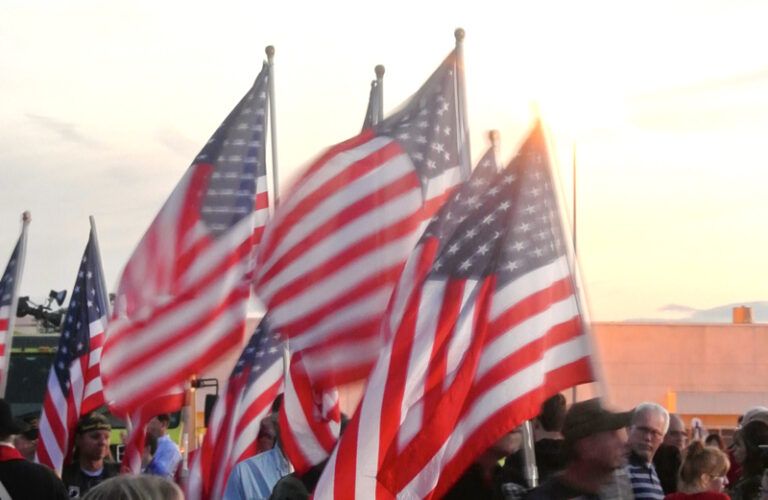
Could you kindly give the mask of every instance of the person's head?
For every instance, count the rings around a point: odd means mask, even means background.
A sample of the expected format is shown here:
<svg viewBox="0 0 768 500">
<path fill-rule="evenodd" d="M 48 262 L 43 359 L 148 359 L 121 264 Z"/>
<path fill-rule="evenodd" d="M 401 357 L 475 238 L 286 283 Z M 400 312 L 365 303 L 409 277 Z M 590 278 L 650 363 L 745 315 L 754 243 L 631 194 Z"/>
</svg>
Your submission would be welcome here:
<svg viewBox="0 0 768 500">
<path fill-rule="evenodd" d="M 22 418 L 26 428 L 14 438 L 14 445 L 24 457 L 26 459 L 30 461 L 34 461 L 38 443 L 39 435 L 39 418 L 35 415 L 30 415 Z"/>
<path fill-rule="evenodd" d="M 755 406 L 746 411 L 742 417 L 739 423 L 742 427 L 746 425 L 750 422 L 754 420 L 758 420 L 762 421 L 768 425 L 768 408 L 761 406 Z"/>
<path fill-rule="evenodd" d="M 685 493 L 696 493 L 708 491 L 722 492 L 728 482 L 726 475 L 730 467 L 730 463 L 726 455 L 717 448 L 704 446 L 700 441 L 693 441 L 687 449 L 679 472 L 680 490 Z"/>
<path fill-rule="evenodd" d="M 75 435 L 75 443 L 80 461 L 93 462 L 102 461 L 109 453 L 109 443 L 111 426 L 108 420 L 104 415 L 97 413 L 91 413 L 80 418 L 77 424 Z"/>
<path fill-rule="evenodd" d="M 725 448 L 722 438 L 719 434 L 709 434 L 705 439 L 705 445 L 708 446 L 717 448 L 724 452 Z"/>
<path fill-rule="evenodd" d="M 538 421 L 542 429 L 549 432 L 558 432 L 562 431 L 564 421 L 566 412 L 566 399 L 561 393 L 557 393 L 542 403 L 540 413 L 538 417 Z"/>
<path fill-rule="evenodd" d="M 268 415 L 261 420 L 257 439 L 258 451 L 259 453 L 270 450 L 274 447 L 277 437 L 277 432 L 274 420 Z"/>
<path fill-rule="evenodd" d="M 0 398 L 0 442 L 11 443 L 14 436 L 20 434 L 25 428 L 24 423 L 13 417 L 10 405 L 6 400 Z"/>
<path fill-rule="evenodd" d="M 626 426 L 630 424 L 631 412 L 615 413 L 603 408 L 599 399 L 592 399 L 573 404 L 566 414 L 562 431 L 564 438 L 564 452 L 569 465 L 577 463 L 596 474 L 608 474 L 624 465 L 625 461 L 625 451 L 627 440 Z"/>
<path fill-rule="evenodd" d="M 743 477 L 761 475 L 765 467 L 765 461 L 762 450 L 760 448 L 761 445 L 768 445 L 768 425 L 758 420 L 752 420 L 741 428 L 738 433 L 743 449 L 743 459 L 742 463 Z"/>
<path fill-rule="evenodd" d="M 687 445 L 688 435 L 683 420 L 676 414 L 669 414 L 669 422 L 668 429 L 664 437 L 663 442 L 664 444 L 674 446 L 683 451 Z"/>
<path fill-rule="evenodd" d="M 647 462 L 650 463 L 656 451 L 661 444 L 669 426 L 669 413 L 661 406 L 655 403 L 646 402 L 641 404 L 636 407 L 632 416 L 629 434 L 629 446 L 632 452 Z"/>
<path fill-rule="evenodd" d="M 154 417 L 148 422 L 147 427 L 147 433 L 159 438 L 166 434 L 170 423 L 170 415 L 166 413 L 160 414 Z"/>
<path fill-rule="evenodd" d="M 83 496 L 81 500 L 183 500 L 184 496 L 180 488 L 170 480 L 160 476 L 143 474 L 141 475 L 121 475 L 106 480 L 91 489 Z"/>
</svg>

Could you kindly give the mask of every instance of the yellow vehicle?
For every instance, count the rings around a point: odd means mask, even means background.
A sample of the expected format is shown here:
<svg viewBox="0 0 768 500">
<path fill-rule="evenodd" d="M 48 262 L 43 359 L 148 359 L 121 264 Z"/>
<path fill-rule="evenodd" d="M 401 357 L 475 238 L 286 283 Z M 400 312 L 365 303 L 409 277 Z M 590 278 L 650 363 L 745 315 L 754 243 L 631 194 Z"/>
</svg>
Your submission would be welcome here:
<svg viewBox="0 0 768 500">
<path fill-rule="evenodd" d="M 9 367 L 9 376 L 5 399 L 10 403 L 13 415 L 22 418 L 39 417 L 41 411 L 49 374 L 59 343 L 59 333 L 17 330 L 14 334 Z M 108 415 L 112 424 L 110 447 L 113 457 L 117 460 L 121 459 L 123 448 L 123 436 L 126 432 L 126 424 L 103 408 L 98 410 Z M 171 415 L 168 434 L 175 442 L 180 443 L 181 420 L 179 411 Z"/>
</svg>

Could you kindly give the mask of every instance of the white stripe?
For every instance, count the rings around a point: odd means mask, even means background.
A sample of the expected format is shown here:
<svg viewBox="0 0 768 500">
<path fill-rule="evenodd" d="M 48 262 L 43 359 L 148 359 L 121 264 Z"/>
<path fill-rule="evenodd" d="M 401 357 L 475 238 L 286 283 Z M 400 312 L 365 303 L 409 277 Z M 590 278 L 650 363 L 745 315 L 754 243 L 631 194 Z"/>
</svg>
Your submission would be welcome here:
<svg viewBox="0 0 768 500">
<path fill-rule="evenodd" d="M 467 280 L 463 293 L 461 307 L 455 328 L 449 339 L 449 346 L 446 363 L 446 376 L 443 381 L 443 389 L 447 389 L 451 385 L 455 378 L 460 364 L 465 358 L 465 354 L 469 349 L 475 330 L 475 318 L 477 299 L 477 295 L 480 290 L 480 283 L 476 280 Z"/>
<path fill-rule="evenodd" d="M 157 380 L 164 378 L 169 373 L 174 373 L 186 366 L 189 362 L 190 353 L 200 353 L 209 348 L 212 344 L 235 326 L 244 321 L 247 299 L 238 301 L 229 307 L 226 312 L 218 316 L 216 321 L 211 322 L 204 328 L 198 329 L 183 342 L 163 354 L 162 362 L 147 362 L 155 359 L 151 357 L 152 350 L 141 352 L 134 348 L 130 353 L 135 357 L 142 358 L 145 362 L 132 368 L 120 376 L 119 383 L 105 387 L 105 395 L 109 402 L 117 402 L 127 399 L 142 389 L 155 385 Z M 176 324 L 177 329 L 185 326 Z M 102 362 L 102 371 L 105 363 Z"/>
<path fill-rule="evenodd" d="M 391 142 L 391 138 L 383 137 L 374 137 L 369 141 L 354 148 L 343 151 L 330 158 L 318 169 L 300 181 L 293 192 L 287 197 L 275 215 L 276 226 L 282 224 L 282 219 L 294 209 L 300 203 L 330 180 L 334 178 L 344 171 L 351 165 L 381 149 Z"/>
<path fill-rule="evenodd" d="M 293 435 L 295 441 L 298 448 L 305 459 L 312 464 L 318 463 L 326 457 L 327 453 L 311 430 L 310 425 L 304 412 L 291 376 L 289 369 L 286 373 L 286 388 L 284 395 L 285 414 L 288 422 L 289 429 L 284 430 Z"/>
<path fill-rule="evenodd" d="M 423 424 L 421 419 L 423 411 L 421 400 L 424 393 L 426 376 L 435 339 L 435 329 L 438 325 L 447 284 L 445 280 L 428 280 L 424 284 L 421 294 L 412 346 L 409 355 L 403 396 L 400 411 L 400 421 L 401 427 L 398 433 L 398 450 L 402 450 L 405 446 L 421 428 Z"/>
<path fill-rule="evenodd" d="M 456 166 L 445 170 L 439 176 L 428 179 L 425 189 L 425 198 L 428 200 L 444 195 L 446 190 L 463 182 L 461 171 L 460 167 Z"/>
<path fill-rule="evenodd" d="M 544 336 L 550 329 L 579 315 L 578 305 L 573 295 L 571 295 L 558 302 L 552 304 L 547 308 L 535 315 L 528 318 L 492 341 L 484 350 L 481 356 L 476 373 L 475 380 L 480 379 L 499 362 L 525 346 Z"/>
<path fill-rule="evenodd" d="M 388 315 L 390 319 L 389 324 L 389 332 L 395 332 L 399 327 L 404 315 L 406 307 L 416 286 L 416 276 L 424 249 L 422 245 L 417 246 L 408 259 L 401 275 L 398 283 L 393 293 L 391 310 Z"/>
<path fill-rule="evenodd" d="M 59 446 L 56 435 L 53 434 L 51 423 L 55 418 L 65 430 L 65 435 L 60 437 L 64 437 L 63 441 L 67 443 L 67 412 L 68 408 L 66 398 L 62 393 L 54 370 L 50 370 L 47 386 L 47 392 L 53 405 L 55 414 L 52 415 L 46 411 L 44 406 L 39 426 L 40 439 L 44 444 L 52 464 L 57 471 L 63 466 L 64 452 Z"/>
<path fill-rule="evenodd" d="M 355 301 L 347 304 L 342 308 L 334 310 L 333 314 L 327 315 L 314 326 L 303 331 L 301 336 L 291 340 L 292 348 L 297 351 L 303 350 L 319 342 L 327 339 L 329 334 L 340 328 L 348 330 L 354 327 L 382 314 L 386 307 L 386 302 L 391 294 L 391 287 L 381 286 Z M 274 325 L 279 326 L 283 324 L 280 320 L 289 322 L 294 318 L 290 314 L 290 310 L 286 309 L 284 317 L 277 318 L 274 313 L 280 309 L 273 309 L 270 314 Z"/>
<path fill-rule="evenodd" d="M 177 294 L 183 293 L 188 287 L 195 286 L 197 282 L 219 265 L 231 257 L 234 251 L 252 236 L 253 230 L 253 213 L 249 217 L 245 217 L 218 238 L 200 254 L 197 255 L 192 264 L 178 282 Z"/>
<path fill-rule="evenodd" d="M 267 261 L 261 264 L 262 270 L 261 275 L 272 268 L 286 253 L 297 245 L 301 245 L 304 240 L 320 226 L 338 217 L 340 213 L 356 202 L 381 190 L 413 170 L 412 164 L 401 155 L 381 164 L 364 176 L 351 182 L 324 198 L 299 221 L 292 221 L 289 230 L 274 250 Z M 417 210 L 422 204 L 420 188 L 410 190 L 385 204 L 395 214 L 388 214 L 379 207 L 375 208 L 375 216 L 367 212 L 360 220 L 354 220 L 325 238 L 335 241 L 339 238 L 352 242 L 362 239 L 369 234 L 379 230 L 383 224 L 376 218 L 389 218 L 394 222 L 401 218 L 400 214 L 407 215 Z M 338 242 L 337 246 L 346 247 Z M 410 209 L 411 204 L 414 208 Z"/>
<path fill-rule="evenodd" d="M 135 331 L 132 335 L 129 342 L 125 340 L 122 346 L 103 351 L 101 369 L 103 374 L 112 374 L 123 370 L 123 367 L 137 359 L 142 360 L 149 354 L 153 353 L 159 344 L 167 340 L 167 335 L 198 323 L 202 323 L 204 319 L 210 315 L 211 307 L 219 304 L 231 293 L 242 280 L 248 265 L 247 258 L 231 268 L 216 281 L 207 286 L 202 294 L 180 307 L 176 307 L 162 315 L 154 317 L 146 326 Z M 108 327 L 109 335 L 116 335 L 123 330 L 131 327 L 133 321 L 123 317 L 112 321 Z"/>
<path fill-rule="evenodd" d="M 338 446 L 336 446 L 333 451 L 321 474 L 312 497 L 318 500 L 329 500 L 333 499 L 334 484 L 336 463 L 338 454 Z"/>
<path fill-rule="evenodd" d="M 570 273 L 567 261 L 564 256 L 547 265 L 536 269 L 508 283 L 501 289 L 496 291 L 494 295 L 489 316 L 489 321 L 495 321 L 498 317 L 520 301 L 541 290 L 548 287 L 553 283 L 568 276 Z"/>
<path fill-rule="evenodd" d="M 76 358 L 69 366 L 70 385 L 70 392 L 72 400 L 74 401 L 75 413 L 79 415 L 83 399 L 85 385 L 84 374 L 81 369 L 80 358 Z"/>
<path fill-rule="evenodd" d="M 256 178 L 256 190 L 255 192 L 256 196 L 263 193 L 268 193 L 268 188 L 267 177 L 266 175 L 262 175 Z"/>
<path fill-rule="evenodd" d="M 380 335 L 373 335 L 360 339 L 354 338 L 343 342 L 335 343 L 331 346 L 311 352 L 305 351 L 302 358 L 302 362 L 307 369 L 307 373 L 311 373 L 314 379 L 326 373 L 332 373 L 358 366 L 372 366 L 378 357 L 383 342 Z"/>
<path fill-rule="evenodd" d="M 475 431 L 486 422 L 487 418 L 503 407 L 543 384 L 546 373 L 583 358 L 589 355 L 589 347 L 583 335 L 559 345 L 547 351 L 542 359 L 516 373 L 492 387 L 476 400 L 469 413 L 460 420 L 449 439 L 405 488 L 400 492 L 405 497 L 412 495 L 423 497 L 435 487 L 445 464 L 452 460 Z"/>
</svg>

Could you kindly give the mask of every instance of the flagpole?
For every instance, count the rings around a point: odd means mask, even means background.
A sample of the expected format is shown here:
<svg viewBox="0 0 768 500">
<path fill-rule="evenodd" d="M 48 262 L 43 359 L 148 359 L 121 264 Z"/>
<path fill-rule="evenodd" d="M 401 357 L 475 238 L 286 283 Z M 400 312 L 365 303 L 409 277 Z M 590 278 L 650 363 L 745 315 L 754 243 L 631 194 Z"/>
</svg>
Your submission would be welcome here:
<svg viewBox="0 0 768 500">
<path fill-rule="evenodd" d="M 457 122 L 459 127 L 461 142 L 461 151 L 460 153 L 461 165 L 466 165 L 471 171 L 471 154 L 466 121 L 466 91 L 464 75 L 463 41 L 465 37 L 465 32 L 463 28 L 457 28 L 454 33 L 455 41 L 456 62 L 457 96 Z M 470 175 L 468 170 L 465 175 Z"/>
<path fill-rule="evenodd" d="M 21 231 L 19 252 L 17 258 L 13 287 L 8 320 L 8 326 L 5 350 L 3 361 L 4 370 L 0 382 L 0 397 L 4 398 L 6 393 L 7 383 L 10 372 L 10 360 L 14 331 L 14 327 L 18 302 L 19 288 L 25 259 L 27 238 L 27 232 L 28 226 L 31 221 L 31 214 L 28 210 L 22 213 L 22 227 Z"/>
<path fill-rule="evenodd" d="M 577 194 L 576 171 L 576 145 L 574 141 L 572 151 L 572 225 L 573 247 L 574 259 L 577 255 Z M 572 400 L 575 404 L 577 400 L 577 386 L 572 387 Z"/>
<path fill-rule="evenodd" d="M 271 141 L 272 167 L 273 189 L 273 207 L 277 207 L 279 195 L 278 170 L 277 149 L 276 116 L 274 73 L 274 57 L 275 51 L 274 46 L 270 45 L 265 48 L 269 70 L 269 80 L 268 84 L 269 94 L 269 125 Z"/>
<path fill-rule="evenodd" d="M 495 163 L 498 170 L 500 164 L 499 160 L 500 150 L 500 134 L 499 130 L 493 129 L 488 132 L 488 138 L 490 142 L 493 149 Z"/>
<path fill-rule="evenodd" d="M 377 123 L 381 122 L 384 118 L 383 105 L 383 100 L 384 96 L 383 91 L 383 79 L 385 72 L 385 67 L 380 64 L 375 67 L 376 80 L 378 99 L 377 119 Z"/>
</svg>

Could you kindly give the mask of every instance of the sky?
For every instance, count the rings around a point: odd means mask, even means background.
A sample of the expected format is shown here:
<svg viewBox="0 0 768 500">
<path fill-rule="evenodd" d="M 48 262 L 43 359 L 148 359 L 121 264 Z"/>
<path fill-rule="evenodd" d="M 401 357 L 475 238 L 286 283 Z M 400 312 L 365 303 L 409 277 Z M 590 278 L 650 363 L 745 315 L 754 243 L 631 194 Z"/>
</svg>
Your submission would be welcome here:
<svg viewBox="0 0 768 500">
<path fill-rule="evenodd" d="M 501 157 L 507 162 L 538 111 L 548 128 L 567 211 L 573 213 L 573 151 L 576 159 L 577 251 L 590 317 L 601 321 L 662 317 L 670 311 L 710 308 L 724 304 L 768 300 L 768 195 L 768 153 L 764 137 L 768 130 L 768 36 L 768 3 L 761 1 L 535 1 L 463 2 L 444 0 L 369 2 L 338 0 L 319 2 L 152 2 L 137 0 L 47 2 L 7 0 L 0 7 L 0 265 L 4 265 L 18 236 L 21 212 L 31 210 L 32 220 L 21 293 L 41 302 L 51 289 L 71 289 L 89 232 L 88 215 L 95 216 L 108 287 L 113 291 L 124 263 L 192 159 L 251 84 L 260 69 L 266 45 L 275 45 L 276 124 L 281 191 L 320 151 L 359 132 L 376 63 L 385 65 L 384 112 L 395 109 L 423 83 L 454 45 L 454 28 L 463 27 L 468 111 L 472 157 L 477 161 L 487 147 L 487 131 L 498 128 L 502 138 Z"/>
</svg>

